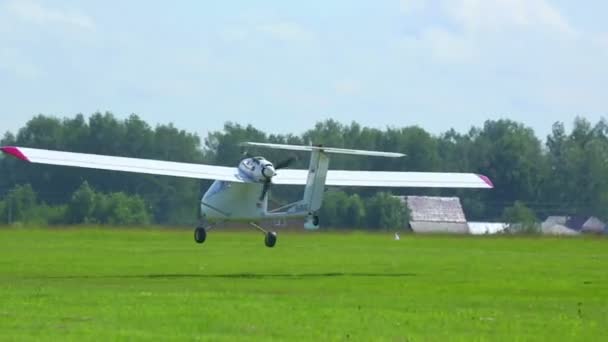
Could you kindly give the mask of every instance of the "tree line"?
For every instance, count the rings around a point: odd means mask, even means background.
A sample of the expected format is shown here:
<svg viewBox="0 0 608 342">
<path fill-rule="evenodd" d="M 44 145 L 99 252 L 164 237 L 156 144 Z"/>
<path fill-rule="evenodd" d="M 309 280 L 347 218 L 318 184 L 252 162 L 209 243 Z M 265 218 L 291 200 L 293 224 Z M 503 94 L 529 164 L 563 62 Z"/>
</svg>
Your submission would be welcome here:
<svg viewBox="0 0 608 342">
<path fill-rule="evenodd" d="M 151 126 L 136 115 L 121 120 L 111 113 L 95 113 L 87 118 L 79 114 L 70 119 L 38 114 L 16 133 L 6 132 L 0 144 L 132 157 L 233 166 L 244 156 L 240 142 L 250 141 L 295 144 L 320 144 L 337 147 L 400 152 L 407 154 L 406 158 L 390 159 L 337 155 L 331 158 L 330 168 L 339 169 L 411 171 L 472 172 L 489 176 L 495 184 L 494 190 L 450 189 L 389 189 L 388 193 L 371 188 L 351 188 L 329 189 L 320 215 L 325 227 L 363 227 L 373 229 L 403 226 L 408 214 L 392 195 L 436 195 L 460 197 L 468 218 L 472 220 L 501 220 L 522 208 L 538 219 L 551 214 L 570 215 L 593 215 L 606 219 L 608 214 L 608 122 L 604 119 L 593 124 L 582 118 L 577 118 L 568 132 L 560 121 L 553 124 L 551 133 L 542 140 L 528 126 L 509 120 L 490 120 L 463 133 L 453 130 L 434 135 L 417 126 L 378 129 L 362 126 L 356 123 L 344 124 L 331 120 L 316 123 L 312 128 L 299 135 L 268 133 L 249 125 L 227 122 L 222 130 L 211 132 L 202 140 L 197 134 L 176 128 L 172 124 Z M 28 221 L 54 223 L 72 223 L 147 224 L 179 225 L 194 224 L 198 214 L 198 202 L 211 181 L 29 164 L 10 158 L 2 158 L 0 162 L 0 222 Z M 303 187 L 274 186 L 271 205 L 277 206 L 301 198 Z M 291 156 L 284 151 L 252 149 L 246 152 L 262 155 L 275 162 Z M 308 155 L 297 152 L 296 168 L 307 168 Z"/>
</svg>

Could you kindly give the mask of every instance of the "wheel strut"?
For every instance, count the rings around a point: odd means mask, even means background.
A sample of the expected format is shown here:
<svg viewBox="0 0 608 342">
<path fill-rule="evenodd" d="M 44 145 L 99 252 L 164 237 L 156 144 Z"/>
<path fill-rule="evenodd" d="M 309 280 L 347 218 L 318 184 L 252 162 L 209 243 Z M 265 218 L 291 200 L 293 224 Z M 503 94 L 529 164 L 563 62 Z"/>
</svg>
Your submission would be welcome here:
<svg viewBox="0 0 608 342">
<path fill-rule="evenodd" d="M 253 227 L 261 231 L 265 235 L 265 239 L 264 241 L 266 246 L 270 248 L 274 247 L 276 243 L 277 239 L 277 233 L 275 232 L 271 232 L 264 229 L 264 228 L 253 222 L 248 223 Z"/>
</svg>

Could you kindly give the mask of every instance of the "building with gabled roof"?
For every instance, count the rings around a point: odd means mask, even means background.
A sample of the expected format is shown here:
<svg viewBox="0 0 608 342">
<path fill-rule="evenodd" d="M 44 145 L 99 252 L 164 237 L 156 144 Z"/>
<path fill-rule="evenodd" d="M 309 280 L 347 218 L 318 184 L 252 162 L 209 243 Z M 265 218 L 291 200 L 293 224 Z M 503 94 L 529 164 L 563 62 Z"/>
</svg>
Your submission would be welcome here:
<svg viewBox="0 0 608 342">
<path fill-rule="evenodd" d="M 468 234 L 469 232 L 467 221 L 459 198 L 455 197 L 407 196 L 400 196 L 401 201 L 408 207 L 410 214 L 410 220 L 409 225 L 412 230 L 417 233 L 445 233 Z"/>
<path fill-rule="evenodd" d="M 544 234 L 567 235 L 577 235 L 583 233 L 590 233 L 601 234 L 606 232 L 607 225 L 596 217 L 590 216 L 550 216 L 541 224 L 542 231 Z"/>
</svg>

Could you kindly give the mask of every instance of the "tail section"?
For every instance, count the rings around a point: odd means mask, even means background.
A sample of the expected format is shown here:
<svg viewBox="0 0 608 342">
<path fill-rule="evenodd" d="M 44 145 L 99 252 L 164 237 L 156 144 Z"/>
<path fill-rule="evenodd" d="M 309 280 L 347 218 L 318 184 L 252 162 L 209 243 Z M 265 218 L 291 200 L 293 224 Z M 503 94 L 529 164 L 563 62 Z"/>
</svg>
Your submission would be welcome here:
<svg viewBox="0 0 608 342">
<path fill-rule="evenodd" d="M 368 156 L 391 157 L 396 158 L 405 156 L 405 154 L 400 153 L 375 151 L 361 150 L 338 148 L 319 146 L 314 146 L 278 144 L 266 143 L 246 142 L 241 145 L 255 146 L 268 148 L 288 150 L 297 151 L 319 151 L 327 153 L 340 154 L 344 154 L 361 155 Z"/>
<path fill-rule="evenodd" d="M 312 150 L 311 156 L 303 200 L 306 205 L 307 210 L 310 214 L 314 213 L 320 209 L 322 203 L 328 168 L 329 164 L 329 158 L 323 151 L 317 150 Z"/>
</svg>

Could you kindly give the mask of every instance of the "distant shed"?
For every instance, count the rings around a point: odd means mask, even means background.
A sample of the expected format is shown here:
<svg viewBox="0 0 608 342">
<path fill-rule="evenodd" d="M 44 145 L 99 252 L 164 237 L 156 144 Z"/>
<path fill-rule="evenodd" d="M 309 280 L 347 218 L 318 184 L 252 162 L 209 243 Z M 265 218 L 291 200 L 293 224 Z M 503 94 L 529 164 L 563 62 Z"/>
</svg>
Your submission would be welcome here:
<svg viewBox="0 0 608 342">
<path fill-rule="evenodd" d="M 592 217 L 586 216 L 588 217 L 570 217 L 566 223 L 566 226 L 582 233 L 592 233 L 599 234 L 604 233 L 606 228 L 606 224 L 596 217 L 590 216 Z"/>
<path fill-rule="evenodd" d="M 566 224 L 569 218 L 566 216 L 549 216 L 541 225 L 541 233 L 548 235 L 576 235 L 581 234 L 576 230 L 569 228 Z"/>
<path fill-rule="evenodd" d="M 542 231 L 544 234 L 565 235 L 577 235 L 583 233 L 593 233 L 598 234 L 605 233 L 606 229 L 606 224 L 596 217 L 591 216 L 576 216 L 572 217 L 564 216 L 550 216 L 541 224 Z"/>
<path fill-rule="evenodd" d="M 410 211 L 410 220 L 409 224 L 412 230 L 417 233 L 444 233 L 467 234 L 469 233 L 467 222 L 460 200 L 456 197 L 440 197 L 418 196 L 405 196 L 400 198 Z"/>
<path fill-rule="evenodd" d="M 510 224 L 499 222 L 468 222 L 469 233 L 475 235 L 479 235 L 494 234 L 501 233 L 505 232 L 508 228 Z"/>
</svg>

